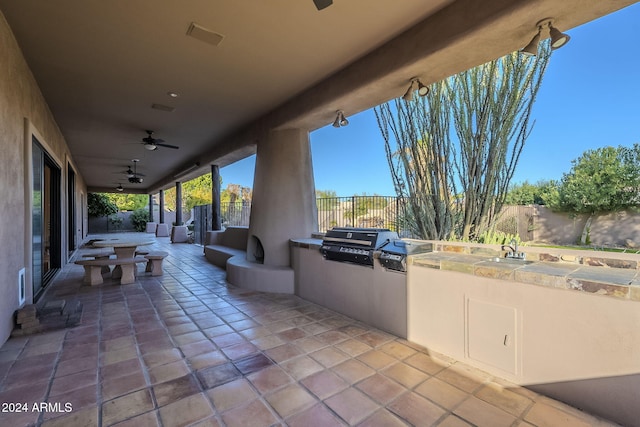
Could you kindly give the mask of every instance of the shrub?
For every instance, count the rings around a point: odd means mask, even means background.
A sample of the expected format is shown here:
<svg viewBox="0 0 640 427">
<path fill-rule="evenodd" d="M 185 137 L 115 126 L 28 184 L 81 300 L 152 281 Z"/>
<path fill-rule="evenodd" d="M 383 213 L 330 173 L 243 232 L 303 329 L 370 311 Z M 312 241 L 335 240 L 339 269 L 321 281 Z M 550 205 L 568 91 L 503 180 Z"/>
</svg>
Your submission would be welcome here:
<svg viewBox="0 0 640 427">
<path fill-rule="evenodd" d="M 484 244 L 499 244 L 503 245 L 510 244 L 511 240 L 515 240 L 518 245 L 523 245 L 518 234 L 505 233 L 505 232 L 497 230 L 492 229 L 485 231 L 479 235 L 477 241 Z"/>
<path fill-rule="evenodd" d="M 146 230 L 146 224 L 149 220 L 149 214 L 147 209 L 137 209 L 130 215 L 130 220 L 134 227 L 135 231 L 142 232 Z"/>
<path fill-rule="evenodd" d="M 109 221 L 111 225 L 114 229 L 118 229 L 122 226 L 123 220 L 124 219 L 120 217 L 116 214 L 114 214 L 109 217 Z"/>
</svg>

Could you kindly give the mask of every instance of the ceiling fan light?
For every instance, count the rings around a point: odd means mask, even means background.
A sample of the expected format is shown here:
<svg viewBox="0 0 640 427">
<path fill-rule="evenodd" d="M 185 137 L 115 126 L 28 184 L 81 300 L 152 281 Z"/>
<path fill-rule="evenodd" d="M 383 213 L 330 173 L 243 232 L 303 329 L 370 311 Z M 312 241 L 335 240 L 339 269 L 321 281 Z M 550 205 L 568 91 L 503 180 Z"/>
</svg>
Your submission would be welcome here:
<svg viewBox="0 0 640 427">
<path fill-rule="evenodd" d="M 148 151 L 153 151 L 157 150 L 157 145 L 153 144 L 154 143 L 144 144 L 145 149 L 150 150 Z"/>
<path fill-rule="evenodd" d="M 122 192 L 124 190 L 122 186 L 121 185 L 120 183 L 116 188 L 117 191 Z"/>
</svg>

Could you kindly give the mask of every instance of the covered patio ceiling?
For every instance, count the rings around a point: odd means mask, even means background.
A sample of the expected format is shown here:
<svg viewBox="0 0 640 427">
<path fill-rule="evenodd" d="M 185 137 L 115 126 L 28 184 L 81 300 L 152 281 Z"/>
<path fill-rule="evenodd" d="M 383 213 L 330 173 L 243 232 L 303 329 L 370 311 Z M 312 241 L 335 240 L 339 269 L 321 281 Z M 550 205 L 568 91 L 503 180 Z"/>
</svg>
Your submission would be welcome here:
<svg viewBox="0 0 640 427">
<path fill-rule="evenodd" d="M 120 182 L 127 192 L 150 193 L 173 186 L 178 173 L 197 163 L 200 167 L 179 178 L 183 181 L 208 171 L 211 163 L 222 167 L 254 153 L 257 141 L 270 129 L 293 127 L 314 130 L 332 122 L 338 108 L 351 115 L 403 94 L 411 77 L 419 76 L 425 85 L 518 49 L 529 42 L 540 19 L 553 16 L 555 26 L 563 32 L 627 6 L 636 1 L 564 0 L 491 0 L 480 2 L 473 0 L 335 0 L 332 6 L 318 12 L 312 0 L 274 0 L 157 2 L 153 0 L 82 1 L 0 0 L 0 8 L 12 29 L 49 106 L 71 150 L 74 164 L 90 191 L 112 191 Z M 161 148 L 148 152 L 141 142 L 147 128 L 155 131 L 154 136 L 180 149 Z M 130 184 L 124 172 L 134 158 L 141 159 L 136 168 L 146 176 L 142 184 Z M 187 35 L 193 23 L 197 25 L 193 33 L 201 39 Z M 219 41 L 217 46 L 200 39 Z"/>
</svg>

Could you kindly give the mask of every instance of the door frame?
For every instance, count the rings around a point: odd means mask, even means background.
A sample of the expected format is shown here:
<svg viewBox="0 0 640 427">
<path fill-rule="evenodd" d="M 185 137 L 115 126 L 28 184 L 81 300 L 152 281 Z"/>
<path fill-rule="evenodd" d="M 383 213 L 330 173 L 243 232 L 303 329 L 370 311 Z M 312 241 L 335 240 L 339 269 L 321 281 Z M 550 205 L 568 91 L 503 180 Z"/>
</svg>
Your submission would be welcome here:
<svg viewBox="0 0 640 427">
<path fill-rule="evenodd" d="M 66 225 L 62 219 L 65 208 L 66 198 L 66 194 L 63 190 L 66 182 L 66 177 L 62 172 L 60 165 L 64 164 L 46 140 L 29 119 L 25 117 L 24 122 L 23 166 L 24 176 L 24 204 L 25 208 L 24 215 L 24 239 L 23 243 L 24 251 L 25 281 L 28 285 L 26 287 L 26 304 L 32 304 L 36 299 L 33 294 L 33 202 L 33 172 L 32 155 L 33 157 L 32 143 L 35 138 L 38 142 L 43 150 L 60 171 L 59 188 L 57 188 L 59 197 L 60 209 L 58 213 L 60 220 L 57 232 L 60 234 L 58 251 L 60 255 L 59 264 L 61 268 L 66 262 L 66 257 L 62 260 L 63 248 L 65 247 Z"/>
</svg>

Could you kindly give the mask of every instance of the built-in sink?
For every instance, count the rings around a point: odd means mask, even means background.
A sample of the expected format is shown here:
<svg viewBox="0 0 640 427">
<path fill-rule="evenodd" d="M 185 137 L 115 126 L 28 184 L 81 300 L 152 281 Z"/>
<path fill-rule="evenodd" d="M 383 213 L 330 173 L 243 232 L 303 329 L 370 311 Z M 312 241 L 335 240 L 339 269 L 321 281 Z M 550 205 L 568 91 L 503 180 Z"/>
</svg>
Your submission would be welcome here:
<svg viewBox="0 0 640 427">
<path fill-rule="evenodd" d="M 534 261 L 527 260 L 515 258 L 508 258 L 492 257 L 494 258 L 489 258 L 488 261 L 493 262 L 507 264 L 521 265 L 525 265 L 532 264 Z"/>
</svg>

